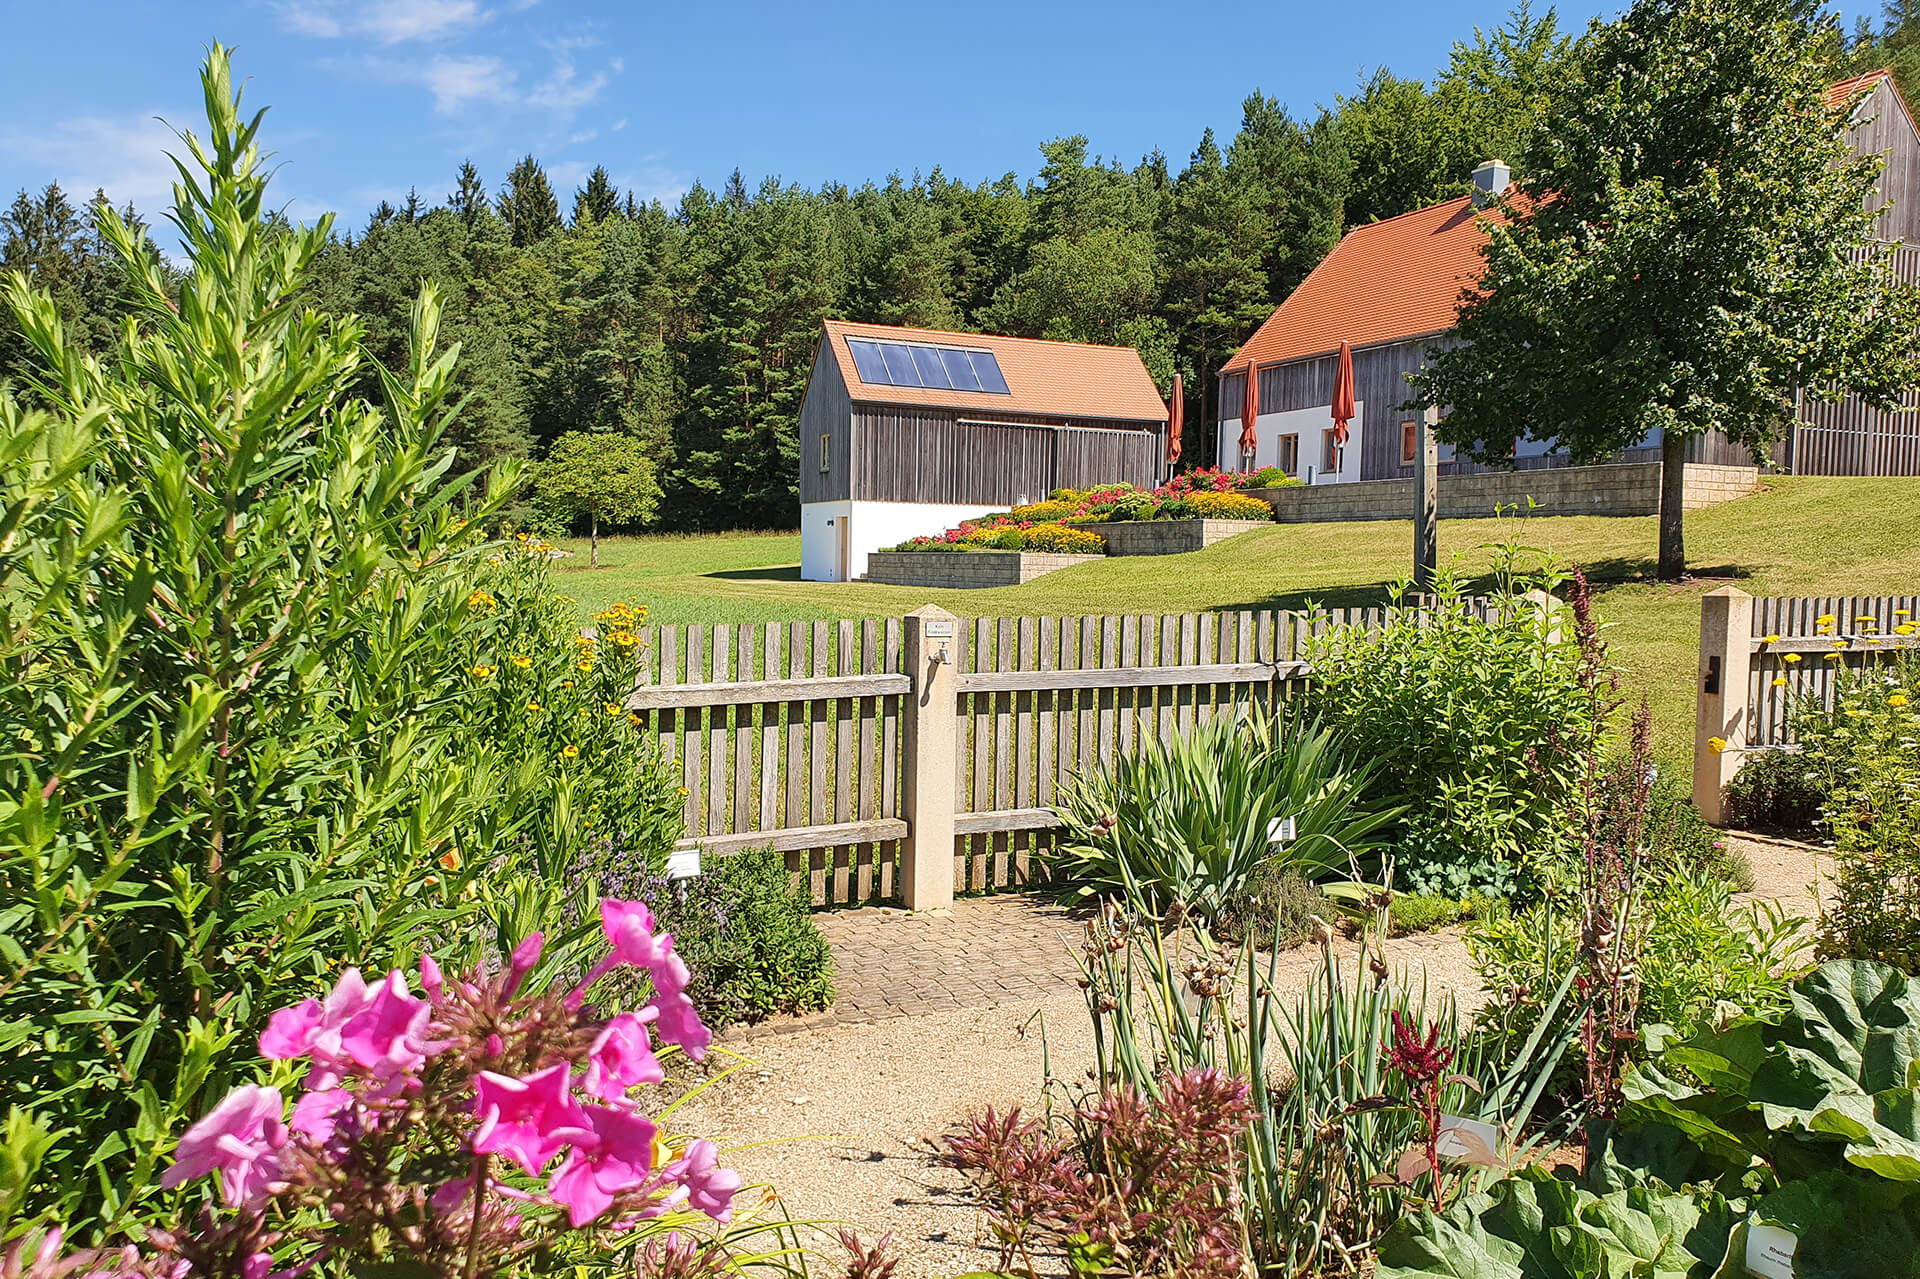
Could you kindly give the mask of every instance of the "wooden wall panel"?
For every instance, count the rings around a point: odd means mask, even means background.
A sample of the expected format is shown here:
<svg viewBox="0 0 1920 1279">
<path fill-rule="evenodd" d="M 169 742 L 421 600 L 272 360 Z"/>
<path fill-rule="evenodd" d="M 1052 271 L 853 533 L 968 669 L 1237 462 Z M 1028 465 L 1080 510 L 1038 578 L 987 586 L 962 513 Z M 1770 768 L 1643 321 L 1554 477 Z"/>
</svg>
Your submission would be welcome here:
<svg viewBox="0 0 1920 1279">
<path fill-rule="evenodd" d="M 1101 420 L 1062 420 L 1010 415 L 991 421 L 962 417 L 957 411 L 856 404 L 851 413 L 855 445 L 853 492 L 855 500 L 1005 505 L 1042 500 L 1053 489 L 1124 481 L 1148 489 L 1160 483 L 1164 472 L 1164 426 Z"/>
<path fill-rule="evenodd" d="M 851 491 L 851 408 L 847 388 L 827 344 L 823 339 L 817 349 L 801 411 L 799 425 L 799 484 L 801 503 L 848 499 Z M 828 435 L 828 469 L 823 473 L 820 464 L 820 435 Z"/>
</svg>

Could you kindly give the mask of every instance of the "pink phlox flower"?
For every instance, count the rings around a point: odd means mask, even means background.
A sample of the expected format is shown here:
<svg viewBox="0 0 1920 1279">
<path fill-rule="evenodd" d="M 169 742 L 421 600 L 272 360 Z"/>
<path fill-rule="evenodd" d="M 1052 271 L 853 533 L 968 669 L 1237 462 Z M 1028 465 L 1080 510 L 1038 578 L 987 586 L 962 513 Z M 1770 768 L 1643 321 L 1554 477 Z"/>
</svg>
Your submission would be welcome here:
<svg viewBox="0 0 1920 1279">
<path fill-rule="evenodd" d="M 611 1103 L 623 1099 L 628 1089 L 637 1084 L 664 1082 L 665 1074 L 653 1050 L 647 1024 L 659 1016 L 657 1009 L 650 1008 L 640 1013 L 623 1013 L 609 1020 L 591 1048 L 582 1087 L 586 1093 Z"/>
<path fill-rule="evenodd" d="M 242 1279 L 267 1279 L 272 1270 L 273 1257 L 268 1252 L 257 1252 L 246 1257 L 242 1265 Z"/>
<path fill-rule="evenodd" d="M 423 990 L 431 997 L 437 997 L 442 991 L 444 984 L 444 976 L 439 966 L 430 954 L 422 953 L 419 962 L 419 969 Z"/>
<path fill-rule="evenodd" d="M 260 1034 L 258 1045 L 261 1056 L 273 1060 L 288 1060 L 305 1055 L 310 1051 L 322 1025 L 323 1011 L 319 1000 L 308 998 L 297 1005 L 276 1011 L 271 1015 L 267 1029 Z"/>
<path fill-rule="evenodd" d="M 234 1206 L 253 1201 L 267 1194 L 281 1169 L 278 1153 L 287 1140 L 282 1096 L 277 1090 L 254 1084 L 239 1086 L 183 1134 L 175 1151 L 175 1161 L 162 1177 L 162 1187 L 170 1189 L 218 1170 L 221 1175 L 222 1192 L 228 1204 Z"/>
<path fill-rule="evenodd" d="M 601 902 L 603 930 L 619 961 L 650 968 L 659 958 L 660 944 L 654 933 L 656 922 L 653 913 L 643 903 L 622 901 L 608 898 Z"/>
<path fill-rule="evenodd" d="M 571 1095 L 570 1066 L 563 1062 L 520 1079 L 484 1071 L 476 1077 L 476 1110 L 481 1120 L 472 1140 L 475 1153 L 500 1153 L 512 1159 L 530 1174 L 538 1174 L 561 1147 L 577 1139 L 587 1131 L 587 1119 L 580 1105 Z"/>
<path fill-rule="evenodd" d="M 653 1165 L 657 1129 L 648 1119 L 627 1111 L 595 1106 L 585 1109 L 593 1135 L 577 1141 L 560 1170 L 549 1180 L 548 1191 L 555 1200 L 568 1206 L 570 1223 L 577 1228 L 600 1216 L 611 1206 L 615 1193 L 643 1186 Z"/>
<path fill-rule="evenodd" d="M 344 1088 L 323 1088 L 306 1091 L 296 1102 L 288 1125 L 291 1130 L 323 1145 L 331 1140 L 338 1124 L 340 1113 L 353 1103 L 353 1094 Z"/>
<path fill-rule="evenodd" d="M 742 1185 L 739 1173 L 718 1166 L 718 1150 L 712 1141 L 697 1139 L 689 1144 L 681 1158 L 667 1167 L 666 1174 L 681 1183 L 686 1192 L 688 1206 L 707 1215 L 718 1223 L 724 1224 L 731 1220 L 731 1201 Z"/>
<path fill-rule="evenodd" d="M 527 975 L 538 962 L 543 949 L 543 935 L 539 930 L 531 933 L 516 946 L 510 957 L 508 974 L 502 988 L 503 996 L 509 998 L 517 991 Z"/>
<path fill-rule="evenodd" d="M 401 972 L 396 969 L 377 987 L 368 1002 L 343 1027 L 339 1041 L 350 1059 L 379 1080 L 417 1070 L 426 1058 L 425 1034 L 431 1009 L 427 1002 L 412 995 Z"/>
</svg>

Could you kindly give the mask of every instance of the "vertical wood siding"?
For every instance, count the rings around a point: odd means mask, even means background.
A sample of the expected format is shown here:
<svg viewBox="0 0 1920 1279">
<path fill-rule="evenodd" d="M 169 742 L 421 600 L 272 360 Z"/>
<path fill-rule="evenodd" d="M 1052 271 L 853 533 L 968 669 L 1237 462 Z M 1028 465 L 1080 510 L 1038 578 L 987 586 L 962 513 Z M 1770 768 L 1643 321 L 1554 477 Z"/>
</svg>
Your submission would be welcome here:
<svg viewBox="0 0 1920 1279">
<path fill-rule="evenodd" d="M 1856 153 L 1886 157 L 1872 202 L 1882 210 L 1873 234 L 1883 241 L 1920 242 L 1920 134 L 1888 78 L 1883 78 L 1861 104 L 1845 137 Z"/>
<path fill-rule="evenodd" d="M 1164 475 L 1164 426 L 1101 420 L 1045 419 L 1011 415 L 990 422 L 969 418 L 950 410 L 862 404 L 851 407 L 852 433 L 857 444 L 851 495 L 855 500 L 1008 505 L 1044 499 L 1052 489 L 1123 481 L 1151 489 Z"/>
<path fill-rule="evenodd" d="M 851 408 L 848 391 L 827 343 L 823 339 L 817 348 L 799 420 L 800 502 L 805 503 L 845 500 L 851 495 Z M 823 473 L 820 466 L 820 435 L 829 436 L 828 470 Z"/>
<path fill-rule="evenodd" d="M 1758 598 L 1754 601 L 1746 742 L 1749 748 L 1775 748 L 1794 744 L 1793 719 L 1801 710 L 1833 711 L 1836 689 L 1836 669 L 1844 667 L 1856 672 L 1868 665 L 1886 661 L 1897 648 L 1910 646 L 1915 642 L 1897 635 L 1896 628 L 1920 618 L 1920 595 L 1891 597 Z M 1796 662 L 1782 660 L 1793 645 L 1767 642 L 1769 636 L 1788 641 L 1821 637 L 1814 651 L 1798 650 Z M 1835 618 L 1832 630 L 1823 636 L 1816 620 L 1824 615 Z M 1845 640 L 1845 649 L 1832 648 L 1833 641 Z M 1829 660 L 1830 652 L 1839 652 L 1840 658 Z"/>
</svg>

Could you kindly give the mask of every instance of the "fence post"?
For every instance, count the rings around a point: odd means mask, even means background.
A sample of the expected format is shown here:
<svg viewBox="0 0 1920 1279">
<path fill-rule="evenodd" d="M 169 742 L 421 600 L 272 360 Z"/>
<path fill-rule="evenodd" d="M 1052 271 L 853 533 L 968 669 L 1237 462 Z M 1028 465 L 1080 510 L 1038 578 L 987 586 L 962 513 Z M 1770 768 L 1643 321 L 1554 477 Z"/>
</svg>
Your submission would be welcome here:
<svg viewBox="0 0 1920 1279">
<path fill-rule="evenodd" d="M 1728 586 L 1702 596 L 1692 790 L 1694 803 L 1709 824 L 1724 824 L 1724 791 L 1739 766 L 1747 729 L 1753 596 Z"/>
<path fill-rule="evenodd" d="M 902 731 L 902 814 L 910 829 L 902 848 L 902 893 L 904 907 L 917 912 L 951 907 L 953 899 L 957 730 L 957 671 L 964 658 L 963 641 L 956 616 L 929 603 L 904 618 L 904 670 L 914 684 L 905 702 Z"/>
<path fill-rule="evenodd" d="M 1548 592 L 1537 588 L 1525 593 L 1523 597 L 1541 616 L 1543 638 L 1549 646 L 1560 644 L 1565 636 L 1562 621 L 1563 603 Z"/>
</svg>

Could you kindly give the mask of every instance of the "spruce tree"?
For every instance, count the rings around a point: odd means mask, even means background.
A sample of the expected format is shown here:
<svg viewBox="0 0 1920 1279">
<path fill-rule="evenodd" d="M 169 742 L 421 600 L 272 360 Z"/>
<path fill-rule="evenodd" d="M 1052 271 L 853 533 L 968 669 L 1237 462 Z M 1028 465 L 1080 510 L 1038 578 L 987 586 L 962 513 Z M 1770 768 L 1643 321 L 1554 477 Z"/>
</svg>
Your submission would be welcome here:
<svg viewBox="0 0 1920 1279">
<path fill-rule="evenodd" d="M 578 226 L 583 222 L 597 223 L 609 220 L 620 210 L 619 197 L 604 166 L 597 166 L 591 173 L 585 187 L 576 190 L 572 219 L 573 225 Z"/>
<path fill-rule="evenodd" d="M 465 160 L 458 171 L 456 191 L 449 197 L 448 205 L 467 226 L 471 227 L 479 217 L 490 209 L 488 197 L 476 167 L 471 160 Z"/>
<path fill-rule="evenodd" d="M 562 228 L 558 204 L 547 175 L 530 153 L 514 166 L 498 198 L 498 209 L 508 228 L 511 242 L 515 247 L 524 248 L 537 243 Z"/>
</svg>

